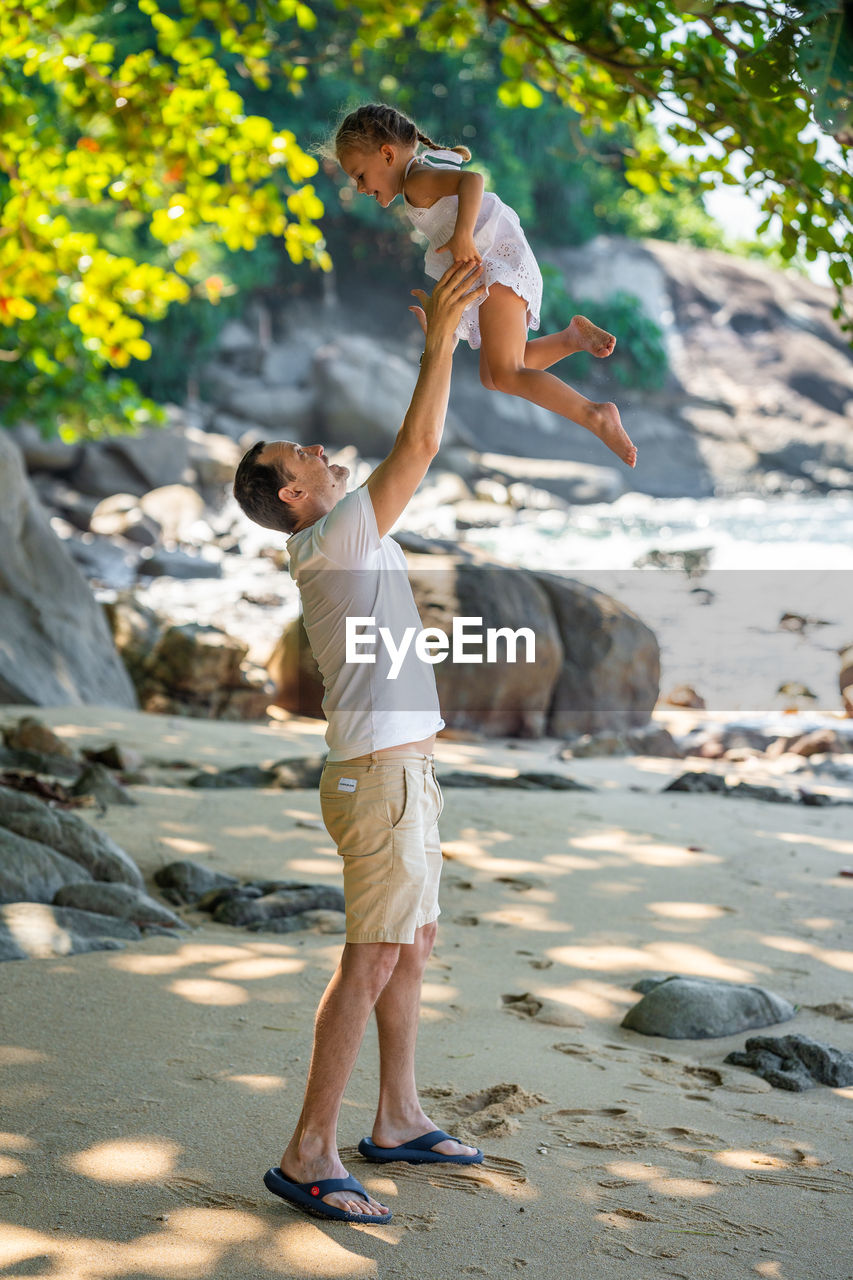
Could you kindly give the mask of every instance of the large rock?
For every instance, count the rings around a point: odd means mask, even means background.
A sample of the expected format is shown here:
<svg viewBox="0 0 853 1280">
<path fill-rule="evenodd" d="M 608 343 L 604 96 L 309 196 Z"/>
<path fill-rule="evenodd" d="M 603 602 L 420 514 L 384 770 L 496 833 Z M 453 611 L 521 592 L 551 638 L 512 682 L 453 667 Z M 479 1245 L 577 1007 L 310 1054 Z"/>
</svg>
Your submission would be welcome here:
<svg viewBox="0 0 853 1280">
<path fill-rule="evenodd" d="M 318 396 L 321 438 L 335 444 L 357 444 L 361 453 L 371 457 L 384 457 L 390 449 L 406 414 L 418 373 L 417 367 L 389 351 L 385 345 L 373 339 L 358 334 L 341 334 L 337 339 L 316 351 L 314 365 L 314 382 Z M 461 426 L 451 412 L 445 425 L 444 442 L 451 443 L 462 435 Z"/>
<path fill-rule="evenodd" d="M 117 492 L 125 492 L 140 496 L 150 490 L 175 483 L 187 483 L 194 478 L 184 426 L 177 414 L 170 425 L 144 430 L 137 435 L 115 436 L 104 442 L 87 442 L 82 458 L 72 473 L 73 484 L 83 492 L 103 498 Z"/>
<path fill-rule="evenodd" d="M 91 703 L 132 708 L 137 705 L 134 689 L 112 641 L 104 616 L 83 576 L 50 527 L 28 481 L 18 449 L 4 431 L 0 430 L 0 609 L 4 642 L 0 646 L 0 702 L 42 705 L 83 704 Z"/>
<path fill-rule="evenodd" d="M 660 663 L 659 645 L 652 631 L 633 612 L 603 592 L 553 573 L 538 573 L 532 576 L 548 595 L 565 652 L 555 686 L 549 716 L 549 733 L 559 737 L 646 726 L 659 693 Z"/>
<path fill-rule="evenodd" d="M 80 910 L 29 902 L 18 902 L 0 907 L 0 961 L 33 958 L 49 958 L 99 950 L 118 949 L 125 944 L 118 939 L 139 940 L 142 936 L 139 928 L 129 922 Z"/>
<path fill-rule="evenodd" d="M 77 863 L 38 841 L 26 838 L 4 827 L 0 827 L 0 904 L 24 901 L 50 903 L 58 891 L 67 885 L 91 880 L 89 873 Z"/>
<path fill-rule="evenodd" d="M 634 987 L 646 991 L 640 1001 L 631 1008 L 622 1020 L 622 1026 L 642 1034 L 677 1039 L 702 1039 L 723 1037 L 789 1020 L 795 1016 L 797 1010 L 790 1002 L 759 986 L 733 984 L 716 980 L 694 977 L 672 976 L 662 980 L 647 980 Z"/>
<path fill-rule="evenodd" d="M 10 788 L 0 787 L 0 834 L 5 830 L 49 846 L 82 867 L 89 877 L 103 881 L 123 883 L 142 889 L 145 882 L 135 862 L 111 837 L 98 830 L 74 813 L 50 807 L 35 797 Z"/>
<path fill-rule="evenodd" d="M 144 892 L 128 885 L 90 882 L 67 884 L 56 893 L 52 901 L 55 906 L 69 907 L 125 920 L 141 927 L 158 926 L 183 929 L 189 927 L 178 916 Z"/>
<path fill-rule="evenodd" d="M 567 736 L 609 729 L 618 730 L 647 724 L 658 693 L 659 650 L 652 632 L 628 610 L 601 592 L 552 574 L 536 574 L 504 566 L 468 563 L 459 558 L 414 555 L 410 559 L 410 578 L 423 625 L 452 634 L 454 617 L 482 618 L 479 630 L 529 627 L 535 635 L 536 663 L 526 663 L 524 641 L 519 642 L 516 662 L 507 662 L 504 642 L 497 645 L 498 662 L 465 665 L 447 660 L 434 667 L 443 717 L 449 728 L 473 729 L 497 736 Z M 300 618 L 286 628 L 267 667 L 277 686 L 276 702 L 296 714 L 321 717 L 322 683 Z"/>
</svg>

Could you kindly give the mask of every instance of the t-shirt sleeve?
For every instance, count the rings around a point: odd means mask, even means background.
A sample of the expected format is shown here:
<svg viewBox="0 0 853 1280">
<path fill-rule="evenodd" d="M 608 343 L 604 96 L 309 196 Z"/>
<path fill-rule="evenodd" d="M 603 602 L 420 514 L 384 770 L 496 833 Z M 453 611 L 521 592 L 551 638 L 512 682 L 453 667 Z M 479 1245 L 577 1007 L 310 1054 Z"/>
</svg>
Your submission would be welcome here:
<svg viewBox="0 0 853 1280">
<path fill-rule="evenodd" d="M 368 567 L 381 544 L 373 506 L 366 486 L 362 486 L 342 498 L 316 528 L 316 549 L 328 559 L 347 568 Z"/>
</svg>

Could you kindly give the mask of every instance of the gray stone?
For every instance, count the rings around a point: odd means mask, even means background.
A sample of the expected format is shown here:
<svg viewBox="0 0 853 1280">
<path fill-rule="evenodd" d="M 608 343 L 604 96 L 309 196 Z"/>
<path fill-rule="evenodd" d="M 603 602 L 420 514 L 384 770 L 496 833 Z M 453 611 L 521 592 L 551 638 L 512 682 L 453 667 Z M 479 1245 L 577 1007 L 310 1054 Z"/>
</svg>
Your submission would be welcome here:
<svg viewBox="0 0 853 1280">
<path fill-rule="evenodd" d="M 534 772 L 520 773 L 514 776 L 496 776 L 476 771 L 451 771 L 437 775 L 440 788 L 489 788 L 531 790 L 556 790 L 589 791 L 594 789 L 577 782 L 573 779 L 559 774 Z"/>
<path fill-rule="evenodd" d="M 276 786 L 277 776 L 275 769 L 267 769 L 254 765 L 244 765 L 222 770 L 204 771 L 190 778 L 187 783 L 188 787 L 198 789 L 263 788 Z"/>
<path fill-rule="evenodd" d="M 263 928 L 269 921 L 277 918 L 298 915 L 305 911 L 322 909 L 342 911 L 344 907 L 343 891 L 336 887 L 316 885 L 305 885 L 298 888 L 282 889 L 255 899 L 235 898 L 220 904 L 213 913 L 213 919 L 219 923 L 251 928 Z"/>
<path fill-rule="evenodd" d="M 20 791 L 0 786 L 0 827 L 48 845 L 79 864 L 96 880 L 129 884 L 140 889 L 144 888 L 144 881 L 139 869 L 129 855 L 106 834 L 97 830 L 76 814 L 49 807 L 41 801 Z"/>
<path fill-rule="evenodd" d="M 610 466 L 561 459 L 520 457 L 493 453 L 482 453 L 479 458 L 479 465 L 491 475 L 510 487 L 517 481 L 553 495 L 565 503 L 574 505 L 615 501 L 625 490 L 625 482 L 622 472 Z M 521 497 L 524 491 L 517 491 Z"/>
<path fill-rule="evenodd" d="M 141 563 L 137 546 L 123 543 L 116 539 L 101 538 L 90 533 L 79 535 L 73 534 L 62 541 L 76 564 L 89 581 L 116 591 L 122 591 L 132 586 L 135 582 Z"/>
<path fill-rule="evenodd" d="M 92 513 L 89 525 L 91 532 L 106 537 L 121 536 L 140 546 L 153 546 L 162 532 L 159 524 L 144 513 L 140 507 L 138 496 L 129 494 L 117 494 L 101 500 Z"/>
<path fill-rule="evenodd" d="M 62 956 L 94 951 L 120 949 L 125 944 L 118 939 L 139 940 L 142 935 L 136 926 L 116 918 L 73 909 L 28 902 L 18 902 L 0 907 L 0 960 L 8 960 Z"/>
<path fill-rule="evenodd" d="M 211 488 L 233 483 L 234 475 L 241 456 L 241 451 L 235 442 L 226 435 L 203 431 L 195 427 L 189 427 L 186 431 L 190 462 L 196 473 L 200 485 Z"/>
<path fill-rule="evenodd" d="M 51 903 L 58 891 L 66 885 L 92 880 L 89 873 L 76 862 L 42 843 L 18 834 L 4 827 L 0 827 L 0 904 L 24 901 Z"/>
<path fill-rule="evenodd" d="M 217 889 L 237 885 L 237 879 L 232 875 L 214 870 L 191 860 L 180 860 L 168 864 L 158 869 L 153 876 L 155 882 L 173 904 L 193 904 L 210 892 Z"/>
<path fill-rule="evenodd" d="M 344 911 L 315 909 L 302 912 L 292 915 L 272 918 L 249 924 L 248 928 L 254 932 L 277 933 L 289 933 L 309 929 L 322 934 L 340 934 L 346 932 L 346 917 Z"/>
<path fill-rule="evenodd" d="M 264 381 L 271 385 L 292 387 L 305 385 L 309 382 L 313 363 L 314 349 L 312 345 L 291 340 L 284 344 L 271 346 L 264 354 L 262 370 Z"/>
<path fill-rule="evenodd" d="M 137 706 L 133 687 L 112 642 L 104 616 L 85 579 L 49 525 L 28 482 L 18 450 L 6 431 L 0 431 L 0 610 L 3 620 L 3 643 L 0 647 L 0 702 L 42 705 L 77 705 L 91 703 L 129 708 Z"/>
<path fill-rule="evenodd" d="M 70 471 L 78 460 L 81 452 L 80 443 L 68 444 L 57 435 L 45 436 L 34 424 L 24 423 L 15 428 L 12 435 L 21 452 L 28 471 L 43 471 L 61 473 Z"/>
<path fill-rule="evenodd" d="M 256 884 L 243 884 L 241 885 L 231 885 L 213 889 L 202 895 L 194 905 L 197 910 L 213 913 L 222 903 L 235 899 L 255 899 L 264 896 L 264 891 Z"/>
<path fill-rule="evenodd" d="M 695 794 L 721 794 L 726 793 L 728 789 L 725 779 L 722 775 L 706 772 L 688 771 L 678 777 L 663 788 L 663 792 L 687 792 Z"/>
<path fill-rule="evenodd" d="M 194 488 L 184 484 L 169 484 L 143 492 L 139 500 L 140 508 L 146 516 L 157 523 L 166 542 L 176 542 L 188 538 L 193 527 L 204 515 L 204 501 Z"/>
<path fill-rule="evenodd" d="M 164 576 L 179 579 L 208 578 L 222 578 L 222 564 L 217 560 L 213 560 L 178 549 L 159 548 L 141 559 L 138 568 L 141 576 L 154 577 Z"/>
<path fill-rule="evenodd" d="M 341 334 L 331 343 L 317 350 L 314 359 L 313 380 L 318 395 L 321 437 L 335 444 L 357 443 L 360 451 L 368 456 L 384 457 L 390 449 L 405 416 L 418 374 L 417 366 L 390 352 L 386 344 L 360 334 Z M 449 413 L 443 439 L 450 444 L 461 435 L 461 427 L 454 414 Z"/>
<path fill-rule="evenodd" d="M 105 765 L 98 763 L 90 763 L 71 787 L 71 794 L 75 796 L 92 796 L 103 806 L 115 804 L 131 806 L 137 803 L 134 799 L 117 780 Z"/>
<path fill-rule="evenodd" d="M 777 1038 L 762 1036 L 747 1039 L 744 1051 L 734 1051 L 725 1058 L 726 1063 L 751 1069 L 776 1088 L 792 1091 L 804 1091 L 820 1085 L 841 1088 L 853 1085 L 853 1053 L 842 1051 L 802 1035 L 790 1035 Z"/>
<path fill-rule="evenodd" d="M 67 884 L 56 893 L 52 901 L 55 906 L 70 907 L 107 916 L 117 917 L 141 927 L 156 925 L 183 929 L 188 927 L 183 920 L 143 891 L 126 884 L 84 883 Z"/>
<path fill-rule="evenodd" d="M 554 685 L 548 720 L 548 733 L 558 737 L 644 727 L 648 723 L 659 693 L 660 650 L 653 632 L 633 612 L 605 593 L 556 573 L 536 573 L 531 575 L 549 598 L 564 651 L 562 664 Z"/>
<path fill-rule="evenodd" d="M 702 1039 L 723 1037 L 789 1020 L 795 1016 L 796 1008 L 786 1000 L 759 986 L 735 984 L 709 979 L 674 975 L 656 982 L 628 1012 L 622 1020 L 622 1026 L 645 1035 L 653 1035 L 676 1039 Z"/>
<path fill-rule="evenodd" d="M 291 790 L 313 789 L 319 786 L 320 779 L 325 763 L 325 756 L 318 755 L 312 756 L 281 760 L 271 765 L 276 774 L 276 784 L 280 789 Z"/>
</svg>

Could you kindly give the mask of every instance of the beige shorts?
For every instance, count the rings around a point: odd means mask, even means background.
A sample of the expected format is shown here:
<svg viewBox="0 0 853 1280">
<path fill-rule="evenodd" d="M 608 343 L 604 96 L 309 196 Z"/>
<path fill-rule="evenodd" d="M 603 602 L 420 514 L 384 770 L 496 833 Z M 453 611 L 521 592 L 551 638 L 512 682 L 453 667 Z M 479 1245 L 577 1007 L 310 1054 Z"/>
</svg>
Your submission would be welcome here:
<svg viewBox="0 0 853 1280">
<path fill-rule="evenodd" d="M 438 890 L 442 861 L 437 822 L 443 805 L 432 756 L 408 755 L 327 763 L 319 783 L 323 821 L 342 858 L 348 942 L 413 943 L 416 929 L 438 919 Z"/>
</svg>

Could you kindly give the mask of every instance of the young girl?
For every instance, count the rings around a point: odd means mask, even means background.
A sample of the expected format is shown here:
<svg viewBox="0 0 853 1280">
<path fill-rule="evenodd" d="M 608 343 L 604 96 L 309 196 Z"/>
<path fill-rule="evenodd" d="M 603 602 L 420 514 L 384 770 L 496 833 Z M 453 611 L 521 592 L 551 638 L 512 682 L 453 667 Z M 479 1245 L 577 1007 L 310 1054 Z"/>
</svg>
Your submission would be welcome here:
<svg viewBox="0 0 853 1280">
<path fill-rule="evenodd" d="M 456 334 L 480 352 L 480 377 L 484 386 L 527 399 L 587 428 L 631 468 L 635 465 L 637 451 L 623 427 L 616 404 L 592 402 L 545 370 L 567 355 L 584 350 L 599 358 L 611 355 L 616 339 L 583 316 L 575 316 L 564 331 L 528 341 L 527 329 L 538 329 L 542 289 L 541 273 L 514 211 L 492 193 L 485 193 L 482 175 L 459 168 L 471 155 L 464 146 L 441 150 L 403 114 L 383 104 L 367 104 L 348 114 L 336 133 L 334 146 L 337 160 L 362 194 L 375 198 L 384 209 L 402 193 L 407 216 L 429 242 L 425 262 L 426 274 L 438 280 L 452 261 L 482 262 L 486 296 L 464 313 Z"/>
</svg>

